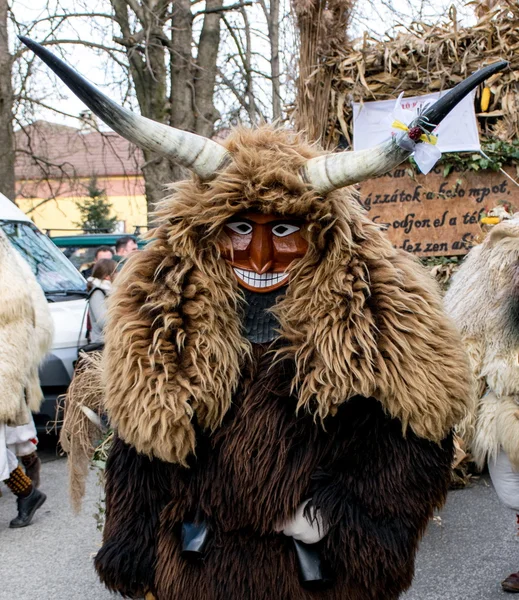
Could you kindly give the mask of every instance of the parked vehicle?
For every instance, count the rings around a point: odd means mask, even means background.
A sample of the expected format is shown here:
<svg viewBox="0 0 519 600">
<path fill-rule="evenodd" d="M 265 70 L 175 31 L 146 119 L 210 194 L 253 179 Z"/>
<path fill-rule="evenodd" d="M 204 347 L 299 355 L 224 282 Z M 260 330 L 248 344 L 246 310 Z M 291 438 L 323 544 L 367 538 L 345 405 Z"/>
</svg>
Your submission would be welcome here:
<svg viewBox="0 0 519 600">
<path fill-rule="evenodd" d="M 73 265 L 46 235 L 42 233 L 30 219 L 6 197 L 0 194 L 0 225 L 14 247 L 28 263 L 33 271 L 46 296 L 54 322 L 55 333 L 52 349 L 40 369 L 40 376 L 44 399 L 40 413 L 34 416 L 38 431 L 43 432 L 56 418 L 56 398 L 67 391 L 73 372 L 73 364 L 77 357 L 78 346 L 86 344 L 84 320 L 86 313 L 86 282 Z"/>
</svg>

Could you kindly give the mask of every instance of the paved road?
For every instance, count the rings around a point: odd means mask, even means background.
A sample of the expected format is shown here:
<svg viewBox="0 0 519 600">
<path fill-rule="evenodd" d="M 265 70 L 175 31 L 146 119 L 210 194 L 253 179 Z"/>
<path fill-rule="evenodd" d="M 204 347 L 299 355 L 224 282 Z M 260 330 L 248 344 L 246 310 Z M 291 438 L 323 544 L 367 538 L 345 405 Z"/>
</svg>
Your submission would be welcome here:
<svg viewBox="0 0 519 600">
<path fill-rule="evenodd" d="M 500 504 L 487 476 L 478 480 L 469 488 L 450 492 L 447 503 L 437 519 L 431 523 L 418 553 L 415 579 L 411 590 L 404 596 L 405 600 L 511 600 L 516 596 L 502 592 L 499 582 L 512 572 L 519 571 L 519 539 L 516 534 L 515 514 Z"/>
<path fill-rule="evenodd" d="M 116 600 L 97 581 L 92 565 L 92 557 L 101 542 L 93 517 L 100 494 L 92 474 L 83 512 L 78 518 L 72 514 L 67 498 L 66 461 L 47 450 L 42 471 L 42 489 L 48 496 L 47 502 L 38 512 L 32 526 L 21 530 L 8 530 L 7 523 L 15 514 L 14 498 L 3 488 L 4 495 L 0 500 L 0 540 L 1 544 L 0 577 L 0 600 Z M 515 534 L 514 515 L 499 504 L 485 476 L 469 489 L 451 492 L 446 507 L 429 527 L 418 556 L 416 577 L 412 589 L 404 596 L 405 600 L 505 600 L 515 597 L 500 591 L 499 580 L 519 568 L 519 543 Z"/>
<path fill-rule="evenodd" d="M 41 490 L 47 494 L 47 501 L 36 513 L 32 525 L 24 529 L 10 530 L 7 523 L 16 515 L 15 499 L 6 488 L 2 488 L 3 496 L 0 500 L 0 600 L 116 600 L 97 580 L 92 564 L 92 557 L 100 545 L 101 535 L 97 530 L 93 515 L 100 497 L 100 492 L 96 485 L 96 476 L 92 472 L 83 511 L 79 516 L 74 515 L 68 501 L 66 459 L 56 457 L 55 451 L 49 449 L 42 453 L 43 461 Z"/>
</svg>

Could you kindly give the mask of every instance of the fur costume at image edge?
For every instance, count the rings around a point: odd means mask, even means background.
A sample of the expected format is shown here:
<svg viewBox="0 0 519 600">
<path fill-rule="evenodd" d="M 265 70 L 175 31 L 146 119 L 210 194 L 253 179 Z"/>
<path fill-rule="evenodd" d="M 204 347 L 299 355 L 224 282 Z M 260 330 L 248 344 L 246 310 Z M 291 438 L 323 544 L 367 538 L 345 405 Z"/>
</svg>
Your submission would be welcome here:
<svg viewBox="0 0 519 600">
<path fill-rule="evenodd" d="M 252 130 L 237 128 L 221 145 L 150 121 L 118 107 L 40 45 L 24 40 L 88 106 L 117 131 L 141 146 L 161 152 L 194 170 L 198 176 L 174 184 L 172 195 L 161 204 L 147 248 L 129 258 L 117 279 L 110 305 L 102 372 L 105 389 L 104 403 L 117 434 L 106 467 L 106 520 L 102 547 L 95 558 L 96 570 L 109 589 L 135 599 L 148 594 L 160 600 L 311 600 L 395 600 L 412 582 L 417 544 L 434 511 L 445 502 L 453 453 L 452 428 L 465 416 L 470 397 L 470 373 L 457 331 L 445 315 L 435 282 L 412 257 L 393 248 L 380 228 L 369 220 L 345 186 L 388 170 L 411 154 L 413 145 L 397 137 L 365 153 L 323 154 L 291 132 L 265 127 Z M 251 292 L 258 281 L 277 283 L 275 254 L 287 247 L 274 236 L 299 235 L 300 258 L 288 267 L 289 283 L 275 294 Z M 417 121 L 428 131 L 477 82 L 473 77 Z M 319 589 L 307 588 L 301 556 L 312 551 L 324 569 Z M 302 516 L 318 531 L 317 543 L 301 547 L 295 522 L 309 499 Z M 244 255 L 228 257 L 231 232 L 252 236 L 250 247 L 232 246 Z M 244 327 L 253 308 L 258 321 L 276 316 L 276 325 L 252 331 Z M 192 530 L 207 541 L 194 552 L 189 547 Z M 232 261 L 253 264 L 248 275 Z M 243 276 L 249 287 L 241 290 Z"/>
<path fill-rule="evenodd" d="M 491 229 L 482 243 L 471 249 L 452 281 L 444 300 L 447 311 L 458 327 L 467 350 L 476 384 L 473 409 L 463 427 L 474 461 L 481 470 L 487 462 L 494 487 L 501 501 L 519 514 L 519 213 L 512 218 L 502 221 Z M 512 577 L 512 581 L 504 580 L 503 587 L 508 591 L 519 592 L 519 573 Z"/>
<path fill-rule="evenodd" d="M 29 369 L 28 377 L 25 387 L 25 398 L 28 408 L 31 412 L 38 413 L 43 399 L 39 376 L 39 368 L 43 360 L 51 348 L 53 338 L 54 326 L 48 303 L 44 293 L 29 265 L 17 251 L 10 248 L 10 256 L 17 266 L 18 272 L 22 274 L 23 280 L 22 285 L 28 289 L 30 293 L 34 312 L 33 326 L 30 338 L 31 343 L 25 351 L 30 353 L 25 359 Z M 27 475 L 31 477 L 35 488 L 39 486 L 41 462 L 36 452 L 37 448 L 37 434 L 35 424 L 31 414 L 29 420 L 15 427 L 7 426 L 6 431 L 6 440 L 8 448 L 21 460 Z M 4 234 L 0 230 L 0 236 Z"/>
<path fill-rule="evenodd" d="M 512 219 L 503 221 L 490 231 L 483 242 L 471 249 L 453 278 L 443 301 L 447 312 L 457 325 L 468 354 L 472 371 L 476 380 L 474 410 L 471 414 L 471 420 L 463 425 L 471 439 L 470 448 L 476 463 L 481 470 L 487 461 L 491 467 L 496 462 L 501 452 L 505 452 L 514 468 L 519 471 L 519 270 L 519 214 Z M 504 502 L 511 508 L 519 511 L 519 493 L 513 502 Z"/>
<path fill-rule="evenodd" d="M 53 334 L 53 323 L 45 296 L 28 264 L 12 247 L 4 233 L 0 229 L 0 285 L 2 300 L 0 311 L 0 337 L 2 352 L 0 363 L 0 381 L 2 388 L 2 397 L 0 401 L 0 477 L 17 497 L 18 516 L 9 523 L 11 528 L 25 527 L 30 524 L 35 512 L 45 501 L 45 495 L 37 489 L 39 482 L 39 459 L 36 453 L 36 432 L 31 413 L 39 410 L 43 396 L 39 381 L 38 367 L 50 348 Z M 18 466 L 18 456 L 22 459 L 25 472 Z"/>
<path fill-rule="evenodd" d="M 0 363 L 0 374 L 2 378 L 2 397 L 0 401 L 0 422 L 15 426 L 27 424 L 30 420 L 30 411 L 38 412 L 43 397 L 39 382 L 38 367 L 52 344 L 53 324 L 46 299 L 29 266 L 11 246 L 5 234 L 0 230 L 0 284 L 2 292 L 2 305 L 0 313 L 0 324 L 2 328 L 2 359 Z"/>
</svg>

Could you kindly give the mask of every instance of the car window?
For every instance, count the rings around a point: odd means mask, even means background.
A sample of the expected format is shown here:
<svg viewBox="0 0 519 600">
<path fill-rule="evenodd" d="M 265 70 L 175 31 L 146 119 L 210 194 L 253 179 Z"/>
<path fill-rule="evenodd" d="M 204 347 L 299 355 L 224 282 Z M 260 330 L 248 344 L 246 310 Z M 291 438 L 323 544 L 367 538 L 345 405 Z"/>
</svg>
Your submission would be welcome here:
<svg viewBox="0 0 519 600">
<path fill-rule="evenodd" d="M 81 271 L 91 265 L 95 259 L 95 254 L 99 247 L 98 245 L 94 247 L 73 247 L 61 248 L 61 250 L 65 256 L 69 259 L 76 268 Z M 115 250 L 111 247 L 113 254 L 115 254 Z"/>
<path fill-rule="evenodd" d="M 87 289 L 85 280 L 48 237 L 43 234 L 31 223 L 7 221 L 1 221 L 0 225 L 15 248 L 29 264 L 45 293 L 60 292 L 83 291 Z"/>
</svg>

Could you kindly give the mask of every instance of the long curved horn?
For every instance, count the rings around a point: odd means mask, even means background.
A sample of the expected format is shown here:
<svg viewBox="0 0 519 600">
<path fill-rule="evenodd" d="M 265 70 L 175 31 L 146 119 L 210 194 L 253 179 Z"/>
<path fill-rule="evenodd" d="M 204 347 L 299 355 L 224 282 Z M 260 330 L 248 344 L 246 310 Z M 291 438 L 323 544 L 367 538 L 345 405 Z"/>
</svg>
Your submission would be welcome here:
<svg viewBox="0 0 519 600">
<path fill-rule="evenodd" d="M 305 165 L 302 173 L 303 179 L 321 194 L 325 194 L 333 190 L 372 178 L 381 175 L 395 167 L 408 158 L 412 152 L 401 147 L 398 142 L 409 135 L 404 132 L 373 148 L 360 151 L 351 151 L 329 154 L 310 159 Z M 479 70 L 457 85 L 427 109 L 408 126 L 411 128 L 417 126 L 431 132 L 451 110 L 469 93 L 488 77 L 508 66 L 508 61 L 500 61 Z"/>
<path fill-rule="evenodd" d="M 230 161 L 230 155 L 223 146 L 207 138 L 188 132 L 183 131 L 149 119 L 121 107 L 101 92 L 65 63 L 41 45 L 26 37 L 20 35 L 20 40 L 45 62 L 86 105 L 89 109 L 116 132 L 139 147 L 163 155 L 192 170 L 204 180 L 210 179 Z"/>
</svg>

